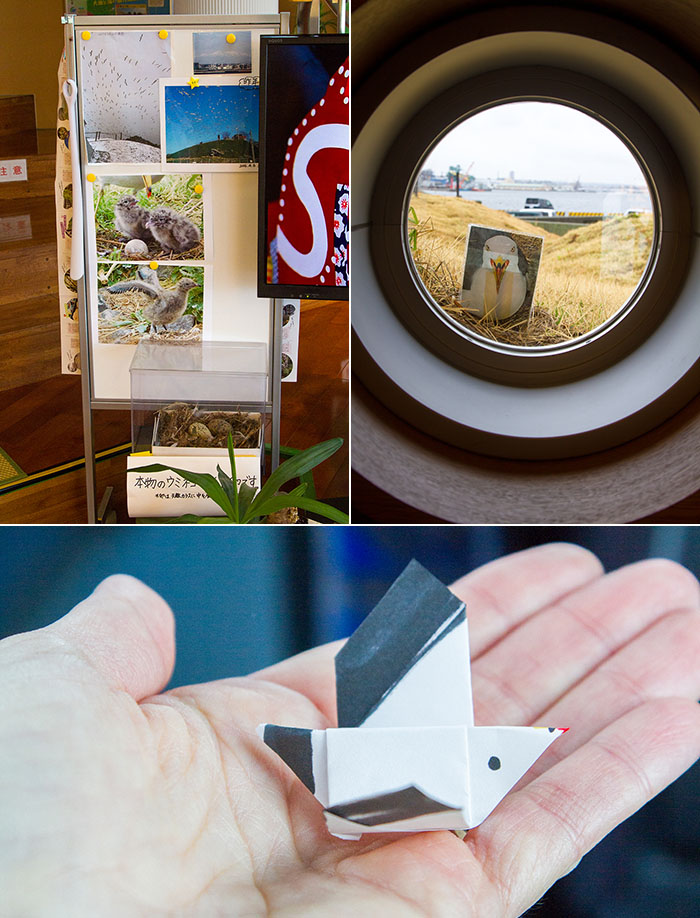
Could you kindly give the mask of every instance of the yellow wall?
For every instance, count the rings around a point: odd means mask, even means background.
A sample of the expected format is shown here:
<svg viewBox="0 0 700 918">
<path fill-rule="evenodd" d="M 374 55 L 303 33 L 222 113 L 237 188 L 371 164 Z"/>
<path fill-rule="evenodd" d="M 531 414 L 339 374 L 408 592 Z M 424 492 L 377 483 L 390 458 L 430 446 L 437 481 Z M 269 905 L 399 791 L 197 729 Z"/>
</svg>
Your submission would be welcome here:
<svg viewBox="0 0 700 918">
<path fill-rule="evenodd" d="M 36 98 L 37 128 L 54 128 L 56 124 L 56 113 L 58 94 L 57 71 L 63 44 L 63 29 L 60 20 L 64 7 L 63 0 L 2 0 L 2 20 L 0 24 L 0 95 L 34 94 Z"/>
</svg>

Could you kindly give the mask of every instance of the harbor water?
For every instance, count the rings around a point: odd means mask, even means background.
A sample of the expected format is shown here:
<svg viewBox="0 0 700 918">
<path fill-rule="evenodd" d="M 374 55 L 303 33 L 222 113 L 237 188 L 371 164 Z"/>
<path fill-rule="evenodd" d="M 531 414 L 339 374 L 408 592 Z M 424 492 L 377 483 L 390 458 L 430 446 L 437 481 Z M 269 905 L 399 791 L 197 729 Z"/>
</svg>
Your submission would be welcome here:
<svg viewBox="0 0 700 918">
<path fill-rule="evenodd" d="M 519 211 L 524 208 L 526 197 L 544 198 L 552 203 L 554 210 L 569 213 L 624 213 L 629 210 L 652 211 L 652 205 L 649 195 L 645 193 L 584 191 L 541 191 L 503 190 L 495 189 L 491 191 L 460 191 L 460 197 L 472 201 L 479 201 L 485 206 L 495 210 Z M 455 197 L 454 190 L 421 189 L 420 194 L 434 194 L 451 197 Z"/>
</svg>

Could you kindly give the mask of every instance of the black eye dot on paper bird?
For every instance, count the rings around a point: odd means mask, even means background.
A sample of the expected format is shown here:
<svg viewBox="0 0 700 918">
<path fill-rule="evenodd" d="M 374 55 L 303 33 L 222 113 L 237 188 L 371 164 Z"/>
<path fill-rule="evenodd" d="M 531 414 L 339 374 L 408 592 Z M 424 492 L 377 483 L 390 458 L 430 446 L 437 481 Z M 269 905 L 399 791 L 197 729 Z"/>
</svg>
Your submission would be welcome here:
<svg viewBox="0 0 700 918">
<path fill-rule="evenodd" d="M 496 756 L 491 756 L 488 761 L 488 765 L 489 769 L 495 771 L 500 769 L 501 763 L 500 759 Z"/>
</svg>

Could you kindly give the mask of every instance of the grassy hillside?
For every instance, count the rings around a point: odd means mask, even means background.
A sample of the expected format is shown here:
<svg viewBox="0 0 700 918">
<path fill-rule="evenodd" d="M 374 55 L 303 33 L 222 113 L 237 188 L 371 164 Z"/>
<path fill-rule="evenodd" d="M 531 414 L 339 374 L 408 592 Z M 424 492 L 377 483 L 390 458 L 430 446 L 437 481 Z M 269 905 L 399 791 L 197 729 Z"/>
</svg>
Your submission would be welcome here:
<svg viewBox="0 0 700 918">
<path fill-rule="evenodd" d="M 167 162 L 176 163 L 193 163 L 204 162 L 208 163 L 243 162 L 251 162 L 251 146 L 249 141 L 238 139 L 230 139 L 226 140 L 215 140 L 194 145 L 171 154 L 167 154 L 166 158 Z M 259 160 L 259 144 L 254 141 L 253 146 L 255 161 Z"/>
<path fill-rule="evenodd" d="M 523 345 L 541 345 L 575 338 L 598 326 L 617 311 L 633 292 L 644 270 L 650 251 L 653 232 L 653 219 L 650 215 L 619 217 L 572 229 L 562 236 L 534 228 L 527 222 L 471 201 L 422 193 L 412 198 L 407 230 L 414 243 L 413 254 L 416 266 L 426 286 L 438 303 L 454 318 L 490 338 Z M 459 299 L 465 255 L 466 236 L 469 222 L 544 237 L 543 250 L 532 315 L 529 322 L 495 324 L 477 320 L 463 309 Z"/>
</svg>

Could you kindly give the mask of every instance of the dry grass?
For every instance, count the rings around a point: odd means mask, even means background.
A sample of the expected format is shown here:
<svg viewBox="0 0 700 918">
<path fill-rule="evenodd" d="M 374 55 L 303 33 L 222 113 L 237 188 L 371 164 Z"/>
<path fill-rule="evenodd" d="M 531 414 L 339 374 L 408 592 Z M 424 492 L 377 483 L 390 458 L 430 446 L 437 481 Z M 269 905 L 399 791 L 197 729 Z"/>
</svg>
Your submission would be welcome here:
<svg viewBox="0 0 700 918">
<path fill-rule="evenodd" d="M 439 305 L 456 320 L 485 337 L 506 343 L 529 346 L 551 344 L 575 338 L 599 326 L 622 307 L 636 287 L 643 273 L 650 251 L 653 232 L 653 216 L 615 218 L 576 228 L 561 236 L 539 229 L 502 211 L 496 211 L 474 202 L 424 193 L 411 200 L 418 223 L 409 217 L 409 235 L 414 231 L 415 248 L 413 254 L 416 267 L 428 290 Z M 544 237 L 543 253 L 532 312 L 528 320 L 519 319 L 497 323 L 476 318 L 461 307 L 460 294 L 464 264 L 467 227 L 470 222 Z"/>
</svg>

